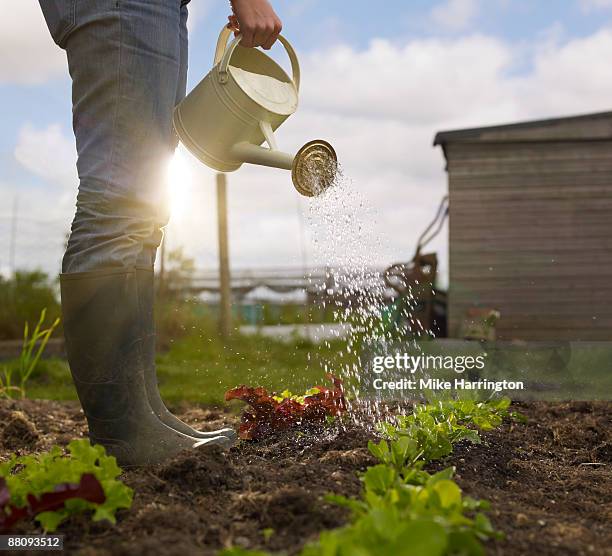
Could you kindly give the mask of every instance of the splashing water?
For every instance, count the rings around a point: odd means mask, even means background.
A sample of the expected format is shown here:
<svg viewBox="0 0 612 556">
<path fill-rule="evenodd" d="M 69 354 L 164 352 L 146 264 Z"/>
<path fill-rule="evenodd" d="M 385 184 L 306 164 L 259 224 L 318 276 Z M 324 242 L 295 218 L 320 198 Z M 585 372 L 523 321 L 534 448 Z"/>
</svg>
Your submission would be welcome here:
<svg viewBox="0 0 612 556">
<path fill-rule="evenodd" d="M 316 264 L 325 268 L 325 285 L 316 284 L 311 276 L 311 286 L 320 296 L 323 305 L 333 304 L 335 321 L 349 326 L 345 349 L 350 362 L 343 364 L 342 368 L 330 368 L 329 364 L 325 364 L 325 371 L 342 377 L 353 400 L 349 412 L 354 422 L 362 426 L 368 425 L 379 418 L 384 409 L 377 397 L 367 396 L 361 389 L 367 346 L 375 344 L 377 352 L 389 353 L 397 330 L 385 324 L 385 312 L 389 301 L 382 273 L 377 267 L 380 263 L 379 255 L 383 250 L 385 238 L 376 232 L 377 215 L 375 210 L 354 187 L 352 182 L 338 166 L 333 185 L 317 196 L 309 199 L 306 220 L 312 239 Z"/>
<path fill-rule="evenodd" d="M 354 424 L 367 428 L 394 415 L 407 413 L 415 401 L 424 402 L 456 395 L 435 392 L 436 386 L 427 386 L 427 391 L 403 384 L 417 377 L 413 374 L 418 371 L 419 380 L 433 379 L 440 347 L 420 340 L 431 340 L 436 335 L 422 324 L 424 306 L 431 301 L 424 296 L 434 295 L 435 264 L 430 255 L 416 255 L 410 263 L 392 265 L 382 272 L 377 266 L 387 247 L 385 237 L 377 232 L 377 213 L 334 160 L 331 166 L 325 166 L 325 160 L 314 158 L 305 166 L 310 191 L 316 194 L 308 200 L 306 219 L 312 239 L 316 264 L 326 268 L 324 285 L 310 277 L 310 289 L 316 292 L 322 306 L 331 305 L 334 310 L 334 320 L 348 328 L 348 338 L 339 354 L 342 362 L 324 363 L 324 370 L 343 379 L 349 395 L 349 414 Z M 374 387 L 373 377 L 383 370 L 374 368 L 374 358 L 389 355 L 411 359 L 410 367 L 399 365 L 391 369 L 384 367 L 385 379 L 391 391 L 386 395 Z M 450 354 L 452 371 L 461 373 L 466 369 L 456 370 Z M 325 349 L 330 350 L 332 342 L 324 342 Z M 402 381 L 396 389 L 394 381 Z"/>
</svg>

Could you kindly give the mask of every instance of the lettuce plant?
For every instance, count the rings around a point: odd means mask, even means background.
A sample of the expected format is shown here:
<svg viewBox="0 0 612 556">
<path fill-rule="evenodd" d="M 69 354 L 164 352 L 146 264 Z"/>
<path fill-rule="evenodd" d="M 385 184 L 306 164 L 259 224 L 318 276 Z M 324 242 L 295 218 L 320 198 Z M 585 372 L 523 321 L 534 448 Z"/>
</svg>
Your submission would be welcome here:
<svg viewBox="0 0 612 556">
<path fill-rule="evenodd" d="M 489 508 L 488 502 L 466 497 L 453 479 L 455 469 L 450 467 L 432 475 L 424 469 L 426 464 L 450 454 L 455 443 L 464 440 L 477 443 L 480 439 L 477 429 L 488 430 L 500 425 L 504 417 L 522 418 L 509 411 L 510 399 L 505 398 L 486 402 L 464 401 L 448 401 L 415 406 L 411 414 L 396 417 L 391 423 L 381 423 L 379 427 L 384 436 L 378 443 L 368 442 L 369 451 L 381 462 L 370 467 L 362 474 L 363 490 L 360 498 L 349 498 L 339 495 L 327 495 L 328 502 L 348 508 L 352 514 L 352 521 L 344 527 L 322 533 L 317 541 L 304 547 L 301 556 L 451 556 L 481 556 L 485 554 L 482 541 L 503 536 L 494 529 L 485 513 Z M 250 554 L 261 556 L 266 553 L 232 549 L 221 554 L 228 556 L 246 556 Z"/>
<path fill-rule="evenodd" d="M 91 511 L 94 521 L 107 520 L 115 524 L 115 514 L 118 509 L 131 507 L 133 491 L 118 479 L 121 471 L 114 457 L 106 455 L 105 449 L 99 445 L 92 446 L 87 439 L 71 441 L 66 456 L 58 445 L 47 452 L 35 455 L 14 456 L 7 462 L 0 464 L 0 530 L 9 528 L 19 519 L 30 517 L 38 521 L 46 532 L 55 531 L 61 522 L 74 514 Z"/>
<path fill-rule="evenodd" d="M 333 388 L 318 386 L 309 390 L 303 396 L 297 396 L 286 390 L 280 394 L 270 393 L 263 387 L 255 387 L 241 386 L 228 391 L 225 396 L 226 401 L 237 399 L 246 402 L 250 407 L 243 412 L 239 433 L 241 439 L 256 440 L 261 439 L 274 433 L 294 427 L 325 423 L 328 418 L 337 416 L 346 411 L 346 403 L 341 379 L 328 375 L 333 384 Z"/>
</svg>

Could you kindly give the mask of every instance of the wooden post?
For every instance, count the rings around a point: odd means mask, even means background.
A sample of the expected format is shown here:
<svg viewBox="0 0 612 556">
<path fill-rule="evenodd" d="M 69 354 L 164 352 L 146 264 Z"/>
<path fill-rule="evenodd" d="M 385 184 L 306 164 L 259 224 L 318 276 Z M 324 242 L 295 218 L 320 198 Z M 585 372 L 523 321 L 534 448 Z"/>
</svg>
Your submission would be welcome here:
<svg viewBox="0 0 612 556">
<path fill-rule="evenodd" d="M 15 196 L 13 204 L 12 214 L 11 219 L 10 238 L 9 245 L 9 261 L 10 275 L 11 279 L 15 278 L 16 270 L 15 264 L 16 244 L 17 225 L 18 219 L 18 215 L 19 197 Z"/>
<path fill-rule="evenodd" d="M 219 172 L 217 175 L 217 199 L 218 221 L 219 263 L 220 297 L 220 303 L 219 324 L 220 332 L 223 338 L 228 338 L 231 333 L 231 293 L 230 278 L 229 257 L 228 234 L 226 175 Z"/>
<path fill-rule="evenodd" d="M 165 277 L 166 248 L 167 238 L 167 226 L 163 231 L 162 240 L 160 250 L 160 266 L 158 280 L 158 289 L 157 293 L 160 298 L 164 296 L 165 292 Z"/>
</svg>

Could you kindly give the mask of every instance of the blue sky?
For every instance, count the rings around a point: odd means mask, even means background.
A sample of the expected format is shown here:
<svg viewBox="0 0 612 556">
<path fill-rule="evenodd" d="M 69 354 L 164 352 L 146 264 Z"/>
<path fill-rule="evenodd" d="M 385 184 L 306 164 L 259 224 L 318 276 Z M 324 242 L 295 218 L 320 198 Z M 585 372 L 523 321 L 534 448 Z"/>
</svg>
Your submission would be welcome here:
<svg viewBox="0 0 612 556">
<path fill-rule="evenodd" d="M 291 149 L 321 134 L 337 145 L 360 195 L 378 216 L 370 240 L 379 246 L 371 263 L 382 264 L 411 256 L 414 240 L 433 213 L 446 184 L 441 155 L 430 146 L 434 133 L 441 129 L 612 109 L 612 90 L 607 61 L 611 59 L 612 0 L 426 0 L 374 2 L 369 1 L 277 0 L 274 4 L 284 24 L 284 34 L 293 42 L 305 68 L 300 113 L 293 117 L 280 137 Z M 4 17 L 0 27 L 0 227 L 0 271 L 6 271 L 11 200 L 18 194 L 21 219 L 17 265 L 55 270 L 70 219 L 76 182 L 71 170 L 70 83 L 59 52 L 47 36 L 34 0 L 20 0 L 14 13 Z M 231 237 L 237 266 L 297 265 L 298 217 L 293 192 L 284 185 L 268 185 L 286 178 L 277 174 L 250 168 L 236 173 L 236 194 L 230 201 L 235 213 Z M 209 70 L 218 31 L 229 13 L 226 1 L 192 0 L 193 30 L 190 43 L 190 88 Z M 194 189 L 194 203 L 200 210 L 184 219 L 194 225 L 169 231 L 203 267 L 216 264 L 210 196 Z M 209 180 L 211 175 L 191 161 L 196 182 Z M 262 243 L 253 245 L 244 239 L 249 230 L 259 230 Z M 283 244 L 275 247 L 270 243 L 284 229 L 289 230 Z M 269 198 L 275 187 L 282 187 L 281 199 Z M 316 250 L 307 244 L 311 263 L 317 262 Z M 298 199 L 297 206 L 307 216 L 309 207 Z M 242 182 L 263 183 L 257 191 Z M 436 247 L 444 253 L 444 239 Z"/>
</svg>

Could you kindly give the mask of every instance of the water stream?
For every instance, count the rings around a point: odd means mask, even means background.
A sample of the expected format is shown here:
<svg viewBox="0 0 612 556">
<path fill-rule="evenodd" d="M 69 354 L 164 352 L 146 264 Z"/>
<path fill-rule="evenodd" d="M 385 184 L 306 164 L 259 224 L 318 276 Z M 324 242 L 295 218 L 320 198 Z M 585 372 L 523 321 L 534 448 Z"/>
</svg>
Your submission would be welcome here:
<svg viewBox="0 0 612 556">
<path fill-rule="evenodd" d="M 374 421 L 383 409 L 378 398 L 362 387 L 367 383 L 372 345 L 380 353 L 388 353 L 392 348 L 398 333 L 391 324 L 385 321 L 385 313 L 388 302 L 385 283 L 381 274 L 381 259 L 385 238 L 377 232 L 378 214 L 371 204 L 354 186 L 351 179 L 339 169 L 334 184 L 321 194 L 308 200 L 305 218 L 312 244 L 312 255 L 315 267 L 326 267 L 327 283 L 320 288 L 327 289 L 322 298 L 333 305 L 335 321 L 350 326 L 344 347 L 347 361 L 340 366 L 326 362 L 324 370 L 344 380 L 354 411 L 349 412 L 353 419 L 364 425 L 363 420 Z"/>
</svg>

